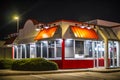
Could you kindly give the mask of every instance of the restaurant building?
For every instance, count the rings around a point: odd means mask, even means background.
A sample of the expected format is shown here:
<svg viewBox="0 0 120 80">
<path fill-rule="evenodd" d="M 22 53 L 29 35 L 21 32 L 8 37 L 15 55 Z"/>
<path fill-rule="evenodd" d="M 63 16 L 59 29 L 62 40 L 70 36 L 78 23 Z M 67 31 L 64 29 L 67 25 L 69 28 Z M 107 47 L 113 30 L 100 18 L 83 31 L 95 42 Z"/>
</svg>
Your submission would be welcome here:
<svg viewBox="0 0 120 80">
<path fill-rule="evenodd" d="M 27 20 L 25 24 L 23 29 L 19 30 L 19 32 L 18 36 L 15 41 L 13 47 L 13 51 L 12 56 L 13 54 L 13 59 L 33 58 L 35 58 L 39 57 L 56 62 L 61 69 L 84 68 L 104 67 L 106 68 L 115 67 L 120 67 L 120 38 L 118 35 L 120 34 L 120 30 L 119 23 L 115 23 L 109 22 L 102 20 L 95 20 L 87 22 L 81 22 L 66 20 L 58 20 L 58 21 L 45 24 L 36 22 L 36 21 L 31 20 Z M 101 25 L 104 23 L 106 25 Z M 109 25 L 106 24 L 110 23 L 109 24 Z"/>
</svg>

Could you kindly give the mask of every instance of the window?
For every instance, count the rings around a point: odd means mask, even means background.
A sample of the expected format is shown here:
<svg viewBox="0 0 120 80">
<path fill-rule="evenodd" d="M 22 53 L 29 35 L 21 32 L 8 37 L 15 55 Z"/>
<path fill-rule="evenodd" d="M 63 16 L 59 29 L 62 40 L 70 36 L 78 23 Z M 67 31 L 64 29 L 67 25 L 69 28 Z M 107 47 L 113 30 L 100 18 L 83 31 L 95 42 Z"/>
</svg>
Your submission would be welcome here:
<svg viewBox="0 0 120 80">
<path fill-rule="evenodd" d="M 61 48 L 62 50 L 61 44 L 61 40 L 53 40 L 49 41 L 45 41 L 37 42 L 36 45 L 36 50 L 37 54 L 36 52 L 37 56 L 37 57 L 50 58 L 57 58 L 61 57 L 61 52 L 62 52 Z"/>
<path fill-rule="evenodd" d="M 73 49 L 74 42 L 73 44 L 74 40 L 68 39 L 66 39 L 65 42 L 65 57 L 68 58 L 74 58 L 74 47 Z"/>
<path fill-rule="evenodd" d="M 30 58 L 30 44 L 26 44 L 26 57 L 29 58 Z"/>
<path fill-rule="evenodd" d="M 84 48 L 85 46 L 84 53 L 84 57 L 93 57 L 93 52 L 92 45 L 92 41 L 90 40 L 86 40 L 84 43 Z"/>
<path fill-rule="evenodd" d="M 16 46 L 18 47 L 18 59 L 22 58 L 21 57 L 21 45 Z"/>
<path fill-rule="evenodd" d="M 62 40 L 60 39 L 61 40 L 56 40 L 56 57 L 61 57 L 62 56 L 61 52 L 62 54 L 62 45 L 61 44 Z"/>
<path fill-rule="evenodd" d="M 80 58 L 81 56 L 83 59 L 84 55 L 84 41 L 75 41 L 75 58 L 79 58 L 78 57 Z"/>
<path fill-rule="evenodd" d="M 38 42 L 36 44 L 36 55 L 37 57 L 41 57 L 41 44 L 42 43 Z"/>
<path fill-rule="evenodd" d="M 22 58 L 25 58 L 25 47 L 26 47 L 24 43 L 22 46 L 21 44 L 22 48 Z"/>
<path fill-rule="evenodd" d="M 42 49 L 42 53 L 43 57 L 42 55 L 43 58 L 47 58 L 47 53 L 48 55 L 47 51 L 48 53 L 48 42 L 46 41 L 42 41 L 42 47 L 41 45 Z"/>
<path fill-rule="evenodd" d="M 48 49 L 49 53 L 48 54 L 48 58 L 54 58 L 55 57 L 55 53 L 54 48 L 55 50 L 54 45 L 55 47 L 54 41 L 48 41 Z"/>
<path fill-rule="evenodd" d="M 35 58 L 36 56 L 36 47 L 35 43 L 31 43 L 30 46 L 30 58 Z"/>
</svg>

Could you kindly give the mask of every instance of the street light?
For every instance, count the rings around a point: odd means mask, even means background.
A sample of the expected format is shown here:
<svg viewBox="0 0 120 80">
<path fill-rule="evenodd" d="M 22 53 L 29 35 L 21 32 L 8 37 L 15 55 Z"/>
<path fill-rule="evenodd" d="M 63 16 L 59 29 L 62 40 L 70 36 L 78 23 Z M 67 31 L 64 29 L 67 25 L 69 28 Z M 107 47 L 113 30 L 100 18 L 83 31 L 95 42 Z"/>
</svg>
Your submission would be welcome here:
<svg viewBox="0 0 120 80">
<path fill-rule="evenodd" d="M 17 22 L 17 34 L 19 30 L 19 18 L 20 17 L 16 16 L 14 18 Z"/>
</svg>

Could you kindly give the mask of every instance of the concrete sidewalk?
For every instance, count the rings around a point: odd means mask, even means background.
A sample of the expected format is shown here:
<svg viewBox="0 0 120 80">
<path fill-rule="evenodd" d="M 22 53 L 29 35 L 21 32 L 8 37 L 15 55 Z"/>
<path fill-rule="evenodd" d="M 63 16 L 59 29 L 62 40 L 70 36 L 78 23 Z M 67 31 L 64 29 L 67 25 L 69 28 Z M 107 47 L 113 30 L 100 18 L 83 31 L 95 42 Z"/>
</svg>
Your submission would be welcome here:
<svg viewBox="0 0 120 80">
<path fill-rule="evenodd" d="M 23 71 L 9 70 L 0 70 L 0 76 L 4 76 L 17 75 L 25 75 L 38 74 L 49 74 L 62 73 L 66 73 L 79 72 L 95 72 L 106 73 L 115 72 L 119 72 L 120 70 L 120 68 L 116 68 L 112 69 L 111 67 L 111 69 L 99 68 L 90 68 L 86 69 L 63 69 L 48 71 Z"/>
</svg>

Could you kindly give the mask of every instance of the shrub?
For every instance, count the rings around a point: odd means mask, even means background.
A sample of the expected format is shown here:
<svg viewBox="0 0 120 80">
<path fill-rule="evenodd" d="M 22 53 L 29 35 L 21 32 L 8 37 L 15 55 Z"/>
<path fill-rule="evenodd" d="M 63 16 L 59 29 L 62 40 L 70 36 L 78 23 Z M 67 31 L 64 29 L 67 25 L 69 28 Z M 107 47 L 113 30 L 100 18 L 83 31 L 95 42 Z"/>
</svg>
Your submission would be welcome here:
<svg viewBox="0 0 120 80">
<path fill-rule="evenodd" d="M 15 70 L 20 70 L 33 71 L 40 71 L 53 70 L 57 70 L 58 69 L 58 65 L 54 62 L 46 60 L 42 58 L 31 58 L 27 59 L 15 60 L 12 65 L 12 69 Z"/>
<path fill-rule="evenodd" d="M 13 62 L 13 60 L 11 59 L 0 59 L 0 69 L 10 69 Z"/>
</svg>

